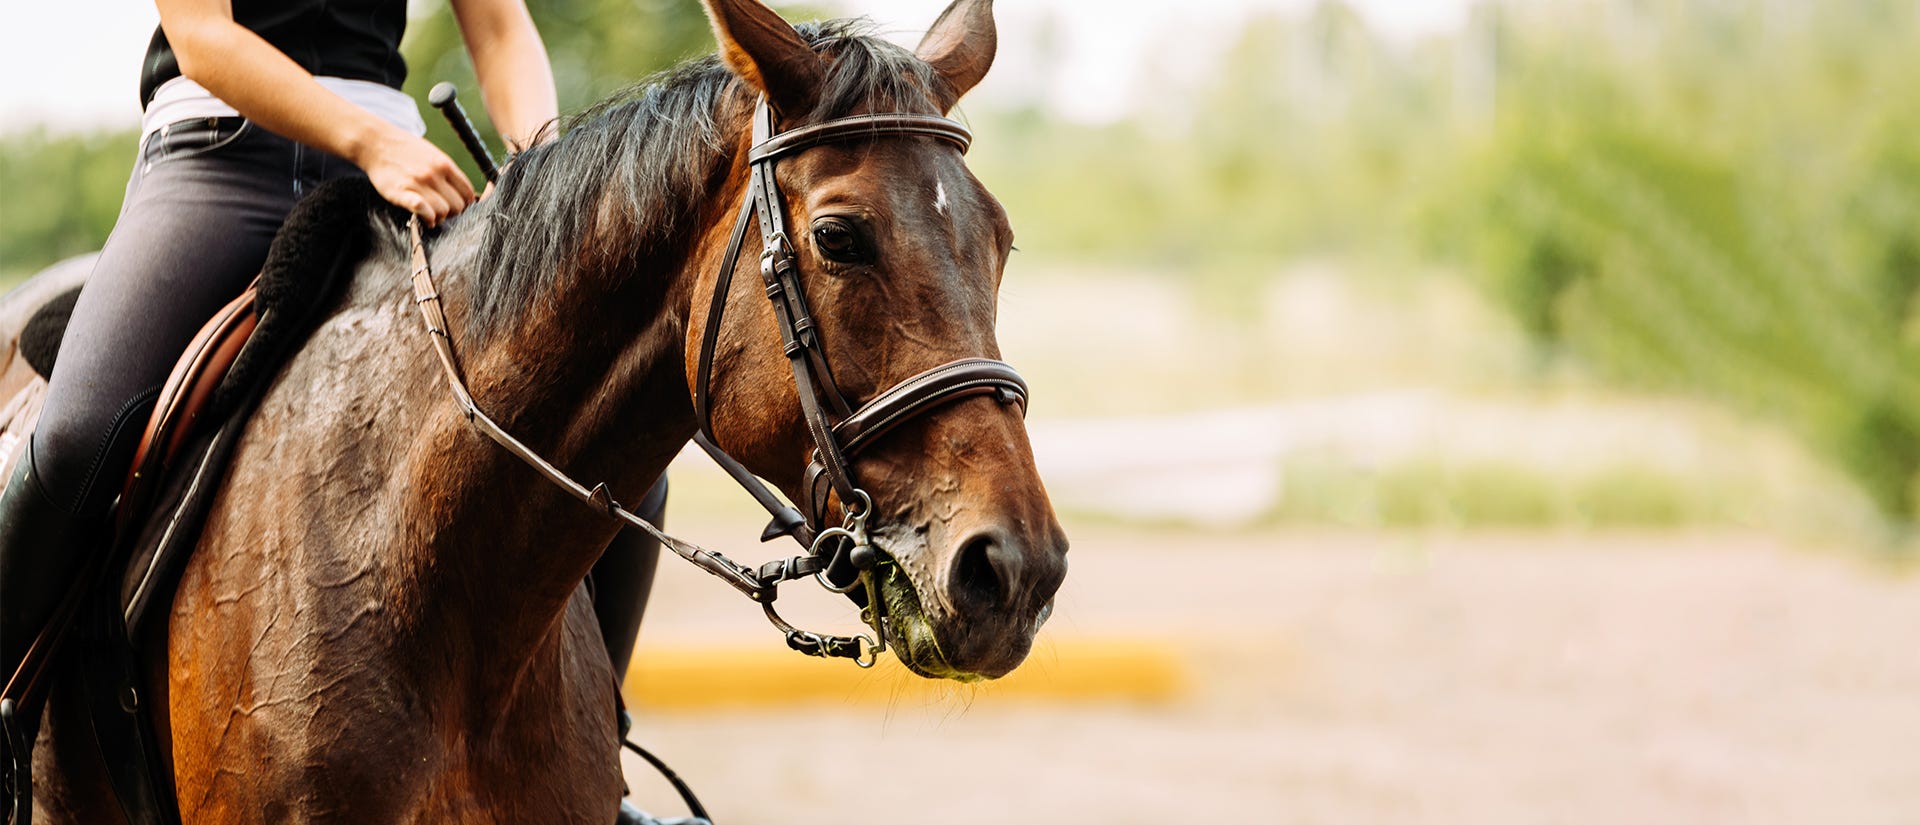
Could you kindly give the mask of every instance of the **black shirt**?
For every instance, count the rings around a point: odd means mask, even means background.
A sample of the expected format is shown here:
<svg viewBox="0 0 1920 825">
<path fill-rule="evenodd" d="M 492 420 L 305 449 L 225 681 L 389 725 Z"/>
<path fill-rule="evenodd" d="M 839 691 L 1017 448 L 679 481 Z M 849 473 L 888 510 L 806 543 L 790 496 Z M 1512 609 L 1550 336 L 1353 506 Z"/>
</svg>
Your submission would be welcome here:
<svg viewBox="0 0 1920 825">
<path fill-rule="evenodd" d="M 234 21 L 265 39 L 313 75 L 378 82 L 398 90 L 406 78 L 406 65 L 398 50 L 406 22 L 406 0 L 232 0 Z M 156 28 L 143 63 L 140 88 L 142 108 L 149 104 L 160 85 L 180 75 L 177 59 L 162 29 Z"/>
</svg>

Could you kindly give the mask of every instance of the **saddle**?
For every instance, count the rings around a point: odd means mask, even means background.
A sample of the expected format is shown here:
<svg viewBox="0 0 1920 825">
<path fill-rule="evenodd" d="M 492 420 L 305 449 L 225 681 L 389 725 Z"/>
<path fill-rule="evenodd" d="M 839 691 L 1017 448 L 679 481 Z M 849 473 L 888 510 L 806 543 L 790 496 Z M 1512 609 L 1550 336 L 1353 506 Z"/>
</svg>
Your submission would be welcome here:
<svg viewBox="0 0 1920 825">
<path fill-rule="evenodd" d="M 134 640 L 164 638 L 166 607 L 246 422 L 278 372 L 334 304 L 370 247 L 375 221 L 387 209 L 364 177 L 326 183 L 299 203 L 276 236 L 259 277 L 204 325 L 175 365 L 148 420 L 114 511 L 112 535 L 88 553 L 95 560 L 36 644 L 28 668 L 7 687 L 8 699 L 51 690 L 85 697 L 99 750 L 126 817 L 134 825 L 169 825 L 178 821 L 177 804 L 165 796 L 172 785 L 164 767 L 151 708 L 164 703 L 141 700 L 151 662 L 143 662 Z M 80 286 L 72 286 L 39 304 L 19 334 L 15 360 L 0 369 L 0 452 L 1 472 L 24 450 Z M 76 637 L 63 650 L 54 648 L 63 636 Z"/>
</svg>

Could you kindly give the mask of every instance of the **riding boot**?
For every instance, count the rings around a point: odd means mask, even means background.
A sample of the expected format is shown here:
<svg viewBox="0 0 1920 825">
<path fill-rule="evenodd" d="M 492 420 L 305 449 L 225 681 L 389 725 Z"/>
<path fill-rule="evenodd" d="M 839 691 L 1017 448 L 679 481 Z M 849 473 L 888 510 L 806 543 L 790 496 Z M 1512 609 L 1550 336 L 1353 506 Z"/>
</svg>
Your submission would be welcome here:
<svg viewBox="0 0 1920 825">
<path fill-rule="evenodd" d="M 618 534 L 591 570 L 593 607 L 616 674 L 623 683 L 655 575 L 660 548 L 658 540 L 636 529 L 625 529 Z M 640 516 L 656 526 L 661 526 L 667 498 L 668 481 L 663 474 L 649 490 L 637 510 Z"/>
<path fill-rule="evenodd" d="M 70 589 L 73 577 L 80 571 L 86 558 L 79 541 L 81 530 L 88 520 L 52 500 L 41 482 L 30 445 L 22 453 L 8 484 L 0 494 L 0 666 L 8 678 L 18 669 L 33 642 Z"/>
<path fill-rule="evenodd" d="M 8 484 L 0 494 L 0 681 L 13 679 L 34 641 L 68 593 L 86 558 L 77 539 L 86 520 L 52 500 L 41 483 L 30 446 L 23 450 Z M 38 731 L 38 697 L 22 697 L 30 701 L 10 706 L 4 736 L 0 736 L 0 770 L 7 772 L 0 793 L 7 796 L 5 811 L 15 810 L 16 801 L 30 807 L 30 783 L 24 765 L 16 766 L 15 759 L 30 760 L 32 743 Z M 17 789 L 22 799 L 11 798 Z"/>
</svg>

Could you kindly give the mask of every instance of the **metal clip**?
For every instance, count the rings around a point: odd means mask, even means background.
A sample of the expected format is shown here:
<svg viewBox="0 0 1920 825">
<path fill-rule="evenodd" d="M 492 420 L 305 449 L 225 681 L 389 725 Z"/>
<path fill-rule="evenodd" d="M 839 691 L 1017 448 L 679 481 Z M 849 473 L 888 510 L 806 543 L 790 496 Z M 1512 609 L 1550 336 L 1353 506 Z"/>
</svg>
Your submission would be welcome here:
<svg viewBox="0 0 1920 825">
<path fill-rule="evenodd" d="M 843 502 L 846 514 L 846 518 L 849 523 L 857 523 L 864 525 L 865 519 L 872 513 L 873 503 L 871 498 L 865 491 L 856 488 L 852 491 L 858 499 L 858 504 Z M 814 453 L 817 459 L 818 451 Z"/>
<path fill-rule="evenodd" d="M 617 505 L 607 485 L 603 482 L 596 485 L 589 494 L 589 502 L 593 505 L 598 507 L 606 514 L 610 516 L 614 515 Z"/>
<path fill-rule="evenodd" d="M 777 293 L 778 286 L 774 276 L 775 270 L 773 259 L 776 254 L 774 248 L 770 246 L 764 249 L 760 257 L 760 269 L 762 277 L 768 288 L 770 297 Z"/>
<path fill-rule="evenodd" d="M 882 645 L 876 645 L 871 638 L 863 635 L 855 638 L 855 644 L 859 648 L 852 660 L 859 667 L 863 669 L 870 669 L 876 664 L 879 653 L 884 649 Z"/>
</svg>

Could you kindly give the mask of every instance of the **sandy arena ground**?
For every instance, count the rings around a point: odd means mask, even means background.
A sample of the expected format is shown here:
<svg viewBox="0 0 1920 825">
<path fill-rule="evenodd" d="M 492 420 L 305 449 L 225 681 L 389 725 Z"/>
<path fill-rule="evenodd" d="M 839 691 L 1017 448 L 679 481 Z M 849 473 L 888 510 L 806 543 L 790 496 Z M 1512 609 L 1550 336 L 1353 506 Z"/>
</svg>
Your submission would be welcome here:
<svg viewBox="0 0 1920 825">
<path fill-rule="evenodd" d="M 1071 525 L 1073 569 L 1045 645 L 1026 666 L 1045 668 L 1078 639 L 1140 638 L 1188 645 L 1185 695 L 1171 702 L 1080 704 L 996 697 L 991 687 L 881 706 L 831 702 L 730 710 L 640 713 L 641 736 L 693 781 L 722 825 L 1067 823 L 1920 823 L 1920 576 L 1896 574 L 1855 553 L 1816 553 L 1750 535 L 1414 535 L 1265 533 L 1212 536 Z M 747 605 L 668 559 L 641 647 L 779 645 Z M 649 808 L 672 810 L 672 792 L 637 769 L 628 769 Z M 736 525 L 687 531 L 699 540 L 741 533 Z"/>
</svg>

